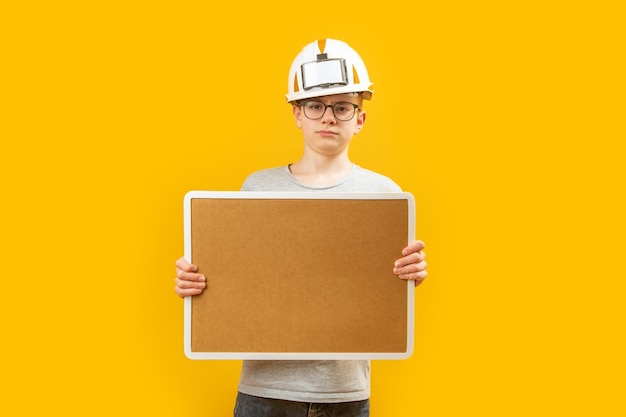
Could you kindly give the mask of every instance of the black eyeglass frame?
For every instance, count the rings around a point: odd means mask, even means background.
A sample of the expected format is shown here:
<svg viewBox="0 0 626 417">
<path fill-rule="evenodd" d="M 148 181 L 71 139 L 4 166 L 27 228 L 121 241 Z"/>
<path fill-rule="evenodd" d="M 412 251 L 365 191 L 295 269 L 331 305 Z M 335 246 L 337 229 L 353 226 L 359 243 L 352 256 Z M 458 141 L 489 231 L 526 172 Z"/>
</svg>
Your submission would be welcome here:
<svg viewBox="0 0 626 417">
<path fill-rule="evenodd" d="M 331 105 L 328 105 L 318 100 L 313 100 L 307 99 L 309 100 L 302 100 L 298 102 L 303 111 L 305 116 L 306 117 L 311 120 L 319 120 L 323 118 L 326 113 L 327 108 L 331 108 L 333 115 L 337 120 L 344 121 L 349 121 L 353 119 L 357 112 L 360 108 L 358 104 L 353 103 L 349 102 L 338 102 Z M 333 107 L 337 105 L 350 105 L 354 106 L 354 111 L 351 117 L 347 119 L 342 119 L 337 116 L 335 112 L 335 107 Z M 306 104 L 311 102 L 315 103 L 319 103 L 320 105 L 324 106 L 324 109 L 319 117 L 315 118 L 309 116 L 306 112 Z"/>
</svg>

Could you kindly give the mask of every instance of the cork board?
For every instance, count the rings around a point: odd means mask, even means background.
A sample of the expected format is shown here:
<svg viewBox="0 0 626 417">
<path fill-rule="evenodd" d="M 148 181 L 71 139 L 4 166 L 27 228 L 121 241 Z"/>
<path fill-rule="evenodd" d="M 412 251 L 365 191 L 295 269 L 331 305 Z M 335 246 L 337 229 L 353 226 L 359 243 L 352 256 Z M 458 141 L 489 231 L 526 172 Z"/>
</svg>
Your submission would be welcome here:
<svg viewBox="0 0 626 417">
<path fill-rule="evenodd" d="M 192 359 L 404 359 L 413 353 L 414 282 L 398 279 L 392 271 L 394 261 L 401 256 L 401 249 L 414 239 L 414 199 L 410 193 L 345 193 L 303 192 L 291 193 L 190 191 L 184 198 L 185 255 L 207 278 L 207 287 L 201 295 L 185 298 L 185 354 Z"/>
</svg>

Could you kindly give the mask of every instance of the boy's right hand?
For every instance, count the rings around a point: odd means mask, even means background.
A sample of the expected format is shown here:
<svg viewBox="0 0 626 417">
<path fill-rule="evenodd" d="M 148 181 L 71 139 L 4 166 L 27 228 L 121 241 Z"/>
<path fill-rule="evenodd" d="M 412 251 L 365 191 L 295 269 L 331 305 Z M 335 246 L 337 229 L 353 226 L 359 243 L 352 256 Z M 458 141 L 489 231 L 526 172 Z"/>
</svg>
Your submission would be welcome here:
<svg viewBox="0 0 626 417">
<path fill-rule="evenodd" d="M 190 263 L 182 257 L 176 261 L 176 272 L 175 285 L 176 283 L 175 291 L 179 297 L 183 298 L 183 297 L 201 294 L 206 286 L 206 279 L 204 275 L 197 273 L 198 269 L 197 266 Z"/>
</svg>

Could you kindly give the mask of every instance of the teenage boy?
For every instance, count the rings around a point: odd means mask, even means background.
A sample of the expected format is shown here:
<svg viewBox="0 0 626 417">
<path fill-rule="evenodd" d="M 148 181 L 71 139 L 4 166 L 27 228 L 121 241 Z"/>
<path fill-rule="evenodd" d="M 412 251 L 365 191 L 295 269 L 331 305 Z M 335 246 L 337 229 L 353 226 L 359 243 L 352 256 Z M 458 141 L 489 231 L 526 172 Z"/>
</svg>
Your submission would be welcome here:
<svg viewBox="0 0 626 417">
<path fill-rule="evenodd" d="M 399 192 L 401 188 L 389 178 L 356 165 L 349 159 L 348 150 L 353 136 L 361 131 L 366 121 L 363 100 L 370 100 L 373 92 L 366 68 L 360 56 L 344 42 L 332 39 L 322 39 L 305 46 L 293 62 L 289 75 L 287 101 L 291 104 L 296 125 L 303 133 L 303 151 L 299 160 L 294 163 L 253 173 L 244 181 L 241 191 L 364 192 Z M 243 365 L 234 415 L 238 417 L 304 417 L 313 415 L 359 417 L 369 417 L 370 375 L 370 363 L 366 360 L 285 361 L 269 361 L 245 360 Z M 418 286 L 427 276 L 423 241 L 416 241 L 403 248 L 399 248 L 399 259 L 390 267 L 400 279 L 413 280 Z M 197 295 L 203 291 L 209 278 L 183 258 L 176 261 L 176 293 L 181 297 Z"/>
</svg>

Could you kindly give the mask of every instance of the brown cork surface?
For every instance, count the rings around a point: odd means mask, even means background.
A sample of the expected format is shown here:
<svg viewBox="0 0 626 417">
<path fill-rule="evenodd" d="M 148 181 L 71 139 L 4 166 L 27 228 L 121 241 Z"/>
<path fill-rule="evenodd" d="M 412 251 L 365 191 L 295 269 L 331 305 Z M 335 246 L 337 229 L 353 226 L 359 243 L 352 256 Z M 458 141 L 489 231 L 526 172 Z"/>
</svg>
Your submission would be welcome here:
<svg viewBox="0 0 626 417">
<path fill-rule="evenodd" d="M 394 262 L 407 242 L 408 231 L 408 204 L 406 200 L 330 199 L 261 199 L 193 198 L 191 202 L 191 260 L 207 278 L 207 288 L 201 295 L 192 297 L 191 348 L 192 352 L 403 352 L 407 350 L 407 283 L 397 278 L 392 271 Z"/>
</svg>

